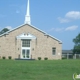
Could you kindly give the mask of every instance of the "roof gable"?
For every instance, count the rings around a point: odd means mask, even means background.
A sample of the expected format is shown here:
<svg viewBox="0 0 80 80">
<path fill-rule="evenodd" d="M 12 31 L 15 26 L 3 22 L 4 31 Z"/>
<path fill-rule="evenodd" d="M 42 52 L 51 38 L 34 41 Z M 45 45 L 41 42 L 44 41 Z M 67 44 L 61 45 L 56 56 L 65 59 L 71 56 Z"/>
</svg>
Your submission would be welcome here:
<svg viewBox="0 0 80 80">
<path fill-rule="evenodd" d="M 48 36 L 56 40 L 60 43 L 62 44 L 62 41 L 52 36 L 41 30 L 32 25 L 27 24 L 23 24 L 11 30 L 6 32 L 6 33 L 1 34 L 0 37 L 6 34 L 8 34 L 13 31 L 19 28 L 25 26 L 23 25 L 27 25 L 43 33 L 44 33 L 44 35 Z"/>
</svg>

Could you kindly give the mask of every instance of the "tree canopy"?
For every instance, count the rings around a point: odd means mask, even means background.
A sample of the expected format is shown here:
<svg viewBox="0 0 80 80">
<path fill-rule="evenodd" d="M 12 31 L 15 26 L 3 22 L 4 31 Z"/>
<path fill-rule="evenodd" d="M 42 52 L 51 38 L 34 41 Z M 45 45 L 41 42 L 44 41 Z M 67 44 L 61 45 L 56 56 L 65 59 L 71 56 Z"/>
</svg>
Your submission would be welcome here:
<svg viewBox="0 0 80 80">
<path fill-rule="evenodd" d="M 0 31 L 0 35 L 10 30 L 7 28 L 5 28 Z"/>
<path fill-rule="evenodd" d="M 73 49 L 73 53 L 76 54 L 80 54 L 80 33 L 76 36 L 77 37 L 73 39 L 73 41 L 75 44 Z"/>
</svg>

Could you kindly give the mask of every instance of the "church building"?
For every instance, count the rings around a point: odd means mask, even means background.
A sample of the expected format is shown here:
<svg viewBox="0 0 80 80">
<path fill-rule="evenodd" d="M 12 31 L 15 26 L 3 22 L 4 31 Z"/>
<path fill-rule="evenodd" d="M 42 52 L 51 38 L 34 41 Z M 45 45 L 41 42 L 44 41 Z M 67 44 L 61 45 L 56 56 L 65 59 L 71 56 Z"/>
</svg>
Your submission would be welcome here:
<svg viewBox="0 0 80 80">
<path fill-rule="evenodd" d="M 57 59 L 55 60 L 61 59 L 62 53 L 62 42 L 58 39 L 52 36 L 41 30 L 37 28 L 31 24 L 30 13 L 29 4 L 29 0 L 28 0 L 27 9 L 27 14 L 26 12 L 25 20 L 24 24 L 21 25 L 1 35 L 0 36 L 0 59 L 6 58 L 7 59 L 33 59 L 37 60 L 39 59 L 43 60 L 47 59 L 49 60 L 53 60 Z"/>
</svg>

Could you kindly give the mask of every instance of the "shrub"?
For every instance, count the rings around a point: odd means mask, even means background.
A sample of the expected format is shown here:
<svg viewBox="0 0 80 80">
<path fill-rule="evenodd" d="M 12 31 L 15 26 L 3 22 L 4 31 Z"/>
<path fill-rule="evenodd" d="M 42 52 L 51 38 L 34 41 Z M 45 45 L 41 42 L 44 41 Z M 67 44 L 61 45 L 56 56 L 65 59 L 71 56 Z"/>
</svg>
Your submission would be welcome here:
<svg viewBox="0 0 80 80">
<path fill-rule="evenodd" d="M 47 56 L 46 58 L 45 56 L 44 60 L 48 60 Z"/>
<path fill-rule="evenodd" d="M 38 60 L 41 60 L 41 57 L 38 57 Z"/>
<path fill-rule="evenodd" d="M 11 55 L 10 57 L 9 55 L 8 59 L 12 59 Z"/>
<path fill-rule="evenodd" d="M 3 56 L 2 59 L 6 59 L 7 58 Z"/>
<path fill-rule="evenodd" d="M 64 57 L 63 57 L 62 59 L 68 59 Z"/>
</svg>

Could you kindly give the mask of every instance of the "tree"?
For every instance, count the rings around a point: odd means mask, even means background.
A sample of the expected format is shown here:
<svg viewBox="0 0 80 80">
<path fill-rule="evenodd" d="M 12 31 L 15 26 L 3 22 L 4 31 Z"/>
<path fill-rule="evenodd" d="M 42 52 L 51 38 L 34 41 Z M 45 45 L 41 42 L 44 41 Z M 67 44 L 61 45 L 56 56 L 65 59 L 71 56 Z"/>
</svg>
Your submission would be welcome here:
<svg viewBox="0 0 80 80">
<path fill-rule="evenodd" d="M 0 35 L 10 30 L 7 28 L 5 28 L 0 31 Z"/>
<path fill-rule="evenodd" d="M 80 54 L 80 33 L 76 36 L 77 37 L 73 39 L 73 41 L 75 44 L 73 49 L 73 53 L 76 54 Z"/>
</svg>

